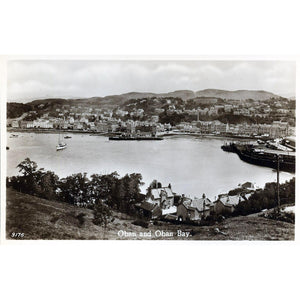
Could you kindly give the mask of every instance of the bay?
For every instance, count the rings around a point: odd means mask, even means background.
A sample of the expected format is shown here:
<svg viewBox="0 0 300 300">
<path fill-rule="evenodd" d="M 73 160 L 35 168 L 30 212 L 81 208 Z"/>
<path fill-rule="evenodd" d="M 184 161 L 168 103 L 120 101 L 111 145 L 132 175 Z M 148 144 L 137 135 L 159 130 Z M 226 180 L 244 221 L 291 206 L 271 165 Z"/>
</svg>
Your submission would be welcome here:
<svg viewBox="0 0 300 300">
<path fill-rule="evenodd" d="M 224 193 L 247 181 L 253 182 L 258 186 L 263 188 L 266 182 L 276 181 L 276 173 L 273 169 L 252 165 L 241 161 L 236 154 L 222 151 L 220 146 L 225 142 L 221 139 L 184 136 L 167 137 L 160 141 L 109 141 L 107 137 L 101 136 L 91 136 L 87 134 L 67 134 L 73 138 L 64 140 L 68 145 L 64 151 L 56 151 L 56 146 L 58 142 L 58 134 L 20 132 L 16 138 L 10 138 L 11 134 L 7 133 L 7 145 L 10 149 L 6 151 L 7 157 L 7 176 L 18 175 L 17 165 L 27 157 L 36 162 L 40 168 L 54 171 L 60 178 L 81 172 L 86 172 L 89 176 L 95 173 L 100 174 L 106 174 L 116 171 L 122 176 L 132 173 L 142 173 L 144 185 L 141 189 L 144 193 L 152 180 L 157 179 L 164 187 L 171 183 L 174 192 L 193 197 L 200 197 L 204 193 L 213 201 L 219 193 Z M 280 181 L 283 182 L 292 178 L 295 174 L 280 171 Z"/>
</svg>

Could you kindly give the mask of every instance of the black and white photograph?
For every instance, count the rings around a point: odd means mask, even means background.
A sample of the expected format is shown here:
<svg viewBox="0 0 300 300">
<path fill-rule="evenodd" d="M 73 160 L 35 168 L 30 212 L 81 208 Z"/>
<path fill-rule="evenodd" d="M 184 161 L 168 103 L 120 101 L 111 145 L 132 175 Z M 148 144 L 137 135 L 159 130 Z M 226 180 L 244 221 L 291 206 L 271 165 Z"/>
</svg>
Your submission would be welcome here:
<svg viewBox="0 0 300 300">
<path fill-rule="evenodd" d="M 246 241 L 295 240 L 296 108 L 296 60 L 217 59 L 211 60 L 185 58 L 180 60 L 168 59 L 95 59 L 91 56 L 86 59 L 71 59 L 55 57 L 48 59 L 7 59 L 6 156 L 6 240 L 149 240 Z"/>
<path fill-rule="evenodd" d="M 0 142 L 1 146 L 0 245 L 0 296 L 6 300 L 107 299 L 154 300 L 159 299 L 278 300 L 299 298 L 299 191 L 297 157 L 299 114 L 297 103 L 300 93 L 299 79 L 300 61 L 299 33 L 300 23 L 298 1 L 179 0 L 147 1 L 130 0 L 16 1 L 0 0 Z"/>
</svg>

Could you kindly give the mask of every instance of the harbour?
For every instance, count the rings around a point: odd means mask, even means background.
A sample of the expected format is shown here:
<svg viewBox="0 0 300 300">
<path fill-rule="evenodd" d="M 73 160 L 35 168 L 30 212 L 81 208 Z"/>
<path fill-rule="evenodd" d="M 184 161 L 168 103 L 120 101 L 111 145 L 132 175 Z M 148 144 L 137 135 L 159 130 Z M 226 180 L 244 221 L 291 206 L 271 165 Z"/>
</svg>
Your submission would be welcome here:
<svg viewBox="0 0 300 300">
<path fill-rule="evenodd" d="M 68 139 L 68 147 L 62 151 L 56 151 L 58 134 L 19 132 L 17 138 L 7 138 L 7 145 L 10 149 L 7 153 L 7 176 L 18 175 L 17 165 L 27 157 L 36 162 L 40 168 L 53 171 L 60 177 L 64 177 L 81 172 L 86 172 L 89 176 L 93 174 L 106 174 L 116 171 L 122 176 L 132 173 L 142 173 L 143 180 L 142 192 L 146 193 L 146 188 L 154 178 L 165 184 L 171 183 L 175 192 L 183 193 L 192 197 L 201 196 L 204 192 L 212 201 L 219 194 L 235 188 L 241 183 L 251 181 L 263 189 L 265 182 L 276 182 L 276 174 L 272 169 L 246 163 L 240 160 L 238 156 L 233 154 L 222 151 L 221 147 L 224 143 L 223 138 L 204 138 L 192 136 L 168 136 L 159 142 L 153 141 L 123 141 L 119 143 L 109 140 L 107 136 L 90 136 L 86 134 L 67 134 L 73 138 Z M 280 172 L 280 181 L 284 182 L 292 178 L 295 174 L 287 172 Z"/>
</svg>

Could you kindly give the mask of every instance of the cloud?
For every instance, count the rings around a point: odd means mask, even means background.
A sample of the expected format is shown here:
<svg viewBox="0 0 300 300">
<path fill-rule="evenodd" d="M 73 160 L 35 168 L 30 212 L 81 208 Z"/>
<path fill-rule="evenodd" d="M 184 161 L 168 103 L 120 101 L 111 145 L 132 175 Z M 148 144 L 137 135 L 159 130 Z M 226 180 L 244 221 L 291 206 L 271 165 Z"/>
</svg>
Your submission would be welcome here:
<svg viewBox="0 0 300 300">
<path fill-rule="evenodd" d="M 283 61 L 190 61 L 186 60 L 180 61 L 138 61 L 130 60 L 126 61 L 60 60 L 24 60 L 22 61 L 9 61 L 8 66 L 8 97 L 9 101 L 25 102 L 33 99 L 51 97 L 83 97 L 102 96 L 125 93 L 133 91 L 146 92 L 168 92 L 181 89 L 189 89 L 195 91 L 208 88 L 213 88 L 231 90 L 243 89 L 264 90 L 279 94 L 295 94 L 295 81 L 296 73 L 295 62 Z"/>
</svg>

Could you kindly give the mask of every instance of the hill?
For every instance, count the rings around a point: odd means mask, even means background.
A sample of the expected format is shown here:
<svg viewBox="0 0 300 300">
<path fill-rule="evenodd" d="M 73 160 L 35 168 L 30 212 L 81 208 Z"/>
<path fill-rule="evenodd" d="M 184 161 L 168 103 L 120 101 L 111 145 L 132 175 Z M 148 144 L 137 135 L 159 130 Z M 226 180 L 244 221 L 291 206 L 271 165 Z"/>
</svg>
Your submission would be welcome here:
<svg viewBox="0 0 300 300">
<path fill-rule="evenodd" d="M 206 90 L 201 90 L 196 92 L 196 96 L 199 97 L 212 97 L 224 99 L 239 100 L 245 100 L 249 99 L 258 100 L 267 100 L 273 98 L 280 98 L 280 96 L 274 94 L 266 91 L 258 90 L 240 90 L 232 91 L 213 89 L 204 89 Z"/>
<path fill-rule="evenodd" d="M 152 235 L 151 239 L 180 239 L 203 240 L 290 240 L 294 239 L 294 225 L 289 223 L 267 219 L 260 217 L 252 216 L 228 218 L 221 223 L 211 226 L 203 226 L 179 225 L 160 222 L 156 225 L 150 224 L 149 228 L 145 228 L 131 224 L 135 220 L 131 217 L 117 212 L 113 213 L 114 217 L 114 221 L 108 225 L 106 230 L 102 227 L 94 225 L 92 221 L 93 217 L 92 210 L 72 206 L 68 204 L 55 201 L 51 201 L 20 193 L 11 189 L 7 189 L 6 227 L 7 239 L 12 239 L 11 233 L 24 233 L 24 239 L 126 239 L 149 239 L 149 237 L 140 237 L 138 234 L 151 231 Z M 154 234 L 157 230 L 160 232 L 172 232 L 176 233 L 179 230 L 190 232 L 189 238 L 184 238 L 176 236 L 172 237 L 155 237 Z M 120 230 L 137 233 L 137 237 L 119 237 L 118 233 Z"/>
<path fill-rule="evenodd" d="M 139 99 L 144 98 L 159 97 L 163 98 L 168 97 L 180 98 L 185 101 L 191 99 L 198 97 L 213 98 L 240 100 L 250 99 L 257 100 L 267 100 L 273 98 L 280 98 L 280 96 L 274 94 L 266 91 L 250 90 L 243 90 L 231 91 L 215 89 L 207 89 L 203 90 L 200 90 L 196 92 L 189 90 L 180 90 L 167 93 L 136 92 L 132 92 L 118 95 L 111 95 L 103 97 L 78 98 L 66 99 L 57 98 L 49 99 L 44 99 L 36 100 L 26 103 L 30 105 L 34 105 L 49 102 L 63 104 L 68 103 L 75 101 L 76 103 L 81 102 L 85 103 L 94 104 L 98 103 L 115 105 L 131 99 Z"/>
</svg>

